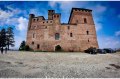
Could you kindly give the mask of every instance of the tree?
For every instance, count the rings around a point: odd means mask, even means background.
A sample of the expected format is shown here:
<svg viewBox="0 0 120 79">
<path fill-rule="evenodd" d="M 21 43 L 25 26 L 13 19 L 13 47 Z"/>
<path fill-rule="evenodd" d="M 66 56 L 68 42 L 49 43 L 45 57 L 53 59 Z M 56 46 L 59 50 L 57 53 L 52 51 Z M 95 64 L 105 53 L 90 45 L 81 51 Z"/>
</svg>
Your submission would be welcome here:
<svg viewBox="0 0 120 79">
<path fill-rule="evenodd" d="M 6 32 L 4 28 L 1 30 L 0 37 L 0 45 L 2 48 L 6 46 Z"/>
<path fill-rule="evenodd" d="M 19 50 L 25 50 L 25 41 L 21 41 L 23 42 L 20 44 Z"/>
<path fill-rule="evenodd" d="M 8 48 L 9 51 L 9 47 L 12 46 L 13 48 L 15 41 L 14 42 L 14 37 L 13 28 L 12 27 L 8 27 L 6 33 L 6 37 L 7 35 L 6 40 L 6 44 Z"/>
</svg>

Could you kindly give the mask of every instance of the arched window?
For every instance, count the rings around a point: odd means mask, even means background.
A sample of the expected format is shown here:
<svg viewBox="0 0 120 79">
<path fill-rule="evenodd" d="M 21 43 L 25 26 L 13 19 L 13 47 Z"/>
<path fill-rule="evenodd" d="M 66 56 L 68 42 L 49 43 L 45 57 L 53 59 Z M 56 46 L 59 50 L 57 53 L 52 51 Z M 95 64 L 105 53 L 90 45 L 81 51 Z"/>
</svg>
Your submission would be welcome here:
<svg viewBox="0 0 120 79">
<path fill-rule="evenodd" d="M 87 23 L 87 19 L 85 17 L 84 19 L 84 23 Z"/>
<path fill-rule="evenodd" d="M 70 37 L 73 37 L 73 35 L 74 34 L 70 33 Z"/>
<path fill-rule="evenodd" d="M 34 45 L 34 44 L 33 40 L 31 44 Z"/>
<path fill-rule="evenodd" d="M 89 35 L 89 31 L 86 31 L 87 35 Z"/>
<path fill-rule="evenodd" d="M 57 32 L 55 35 L 55 40 L 59 40 L 60 36 L 59 32 L 58 34 Z"/>
</svg>

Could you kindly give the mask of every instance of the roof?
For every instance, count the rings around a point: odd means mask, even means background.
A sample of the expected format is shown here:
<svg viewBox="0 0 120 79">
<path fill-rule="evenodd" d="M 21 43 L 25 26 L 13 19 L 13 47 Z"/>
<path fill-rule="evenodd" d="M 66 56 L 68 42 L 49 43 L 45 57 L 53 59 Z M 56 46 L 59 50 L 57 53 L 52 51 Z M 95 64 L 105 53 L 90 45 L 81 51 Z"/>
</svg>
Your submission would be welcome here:
<svg viewBox="0 0 120 79">
<path fill-rule="evenodd" d="M 69 24 L 72 14 L 73 10 L 79 10 L 91 12 L 92 10 L 91 9 L 79 8 L 72 8 L 69 19 L 68 24 Z"/>
</svg>

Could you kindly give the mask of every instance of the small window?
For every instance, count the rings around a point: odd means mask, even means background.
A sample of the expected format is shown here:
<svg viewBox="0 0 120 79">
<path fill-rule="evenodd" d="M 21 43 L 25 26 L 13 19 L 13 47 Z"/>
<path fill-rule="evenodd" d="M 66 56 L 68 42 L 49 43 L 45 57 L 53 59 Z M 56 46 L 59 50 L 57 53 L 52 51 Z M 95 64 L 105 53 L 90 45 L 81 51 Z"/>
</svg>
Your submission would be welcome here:
<svg viewBox="0 0 120 79">
<path fill-rule="evenodd" d="M 39 21 L 38 17 L 37 20 L 38 21 Z"/>
<path fill-rule="evenodd" d="M 89 38 L 88 41 L 89 43 Z"/>
<path fill-rule="evenodd" d="M 49 22 L 52 23 L 52 21 Z"/>
<path fill-rule="evenodd" d="M 89 35 L 89 31 L 86 31 L 87 35 Z"/>
<path fill-rule="evenodd" d="M 34 44 L 33 40 L 31 44 L 34 45 Z"/>
<path fill-rule="evenodd" d="M 43 23 L 44 25 L 44 22 Z"/>
<path fill-rule="evenodd" d="M 59 17 L 59 15 L 56 16 Z"/>
<path fill-rule="evenodd" d="M 33 21 L 34 23 L 36 19 L 33 19 Z"/>
<path fill-rule="evenodd" d="M 40 46 L 38 45 L 40 44 L 37 44 L 37 48 L 38 50 Z"/>
<path fill-rule="evenodd" d="M 78 20 L 76 20 L 76 23 L 78 23 Z"/>
<path fill-rule="evenodd" d="M 73 35 L 74 34 L 70 33 L 70 37 L 73 37 Z"/>
<path fill-rule="evenodd" d="M 36 26 L 34 26 L 34 29 L 36 29 Z"/>
<path fill-rule="evenodd" d="M 70 26 L 68 26 L 68 31 L 70 28 Z"/>
<path fill-rule="evenodd" d="M 85 17 L 84 19 L 84 23 L 87 23 L 87 19 Z"/>
<path fill-rule="evenodd" d="M 33 33 L 33 38 L 35 38 L 35 33 Z"/>
<path fill-rule="evenodd" d="M 58 34 L 57 32 L 55 35 L 55 40 L 59 40 L 60 36 L 59 32 Z"/>
<path fill-rule="evenodd" d="M 47 22 L 48 24 L 48 21 Z"/>
</svg>

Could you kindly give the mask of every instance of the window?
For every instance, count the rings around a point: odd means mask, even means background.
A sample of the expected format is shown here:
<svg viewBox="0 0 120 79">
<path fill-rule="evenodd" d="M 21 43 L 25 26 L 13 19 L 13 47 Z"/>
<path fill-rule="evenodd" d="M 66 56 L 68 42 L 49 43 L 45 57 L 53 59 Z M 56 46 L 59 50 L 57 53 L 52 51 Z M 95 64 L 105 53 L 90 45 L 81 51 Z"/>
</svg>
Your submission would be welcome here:
<svg viewBox="0 0 120 79">
<path fill-rule="evenodd" d="M 78 23 L 78 20 L 76 20 L 76 23 Z"/>
<path fill-rule="evenodd" d="M 47 29 L 47 26 L 45 26 L 45 29 Z"/>
<path fill-rule="evenodd" d="M 48 24 L 48 21 L 47 22 Z"/>
<path fill-rule="evenodd" d="M 36 19 L 33 19 L 33 21 L 34 23 Z"/>
<path fill-rule="evenodd" d="M 33 33 L 33 38 L 35 38 L 35 33 Z"/>
<path fill-rule="evenodd" d="M 40 44 L 37 44 L 37 48 L 38 50 L 40 46 L 38 45 Z"/>
<path fill-rule="evenodd" d="M 84 19 L 84 23 L 87 23 L 87 19 L 85 17 Z"/>
<path fill-rule="evenodd" d="M 59 15 L 56 16 L 59 17 Z"/>
<path fill-rule="evenodd" d="M 52 23 L 52 21 L 49 22 Z"/>
<path fill-rule="evenodd" d="M 86 31 L 87 35 L 89 35 L 89 31 Z"/>
<path fill-rule="evenodd" d="M 55 35 L 55 40 L 59 40 L 60 36 L 59 32 L 58 34 L 57 32 Z"/>
<path fill-rule="evenodd" d="M 34 44 L 33 40 L 31 44 L 34 45 Z"/>
<path fill-rule="evenodd" d="M 44 25 L 44 22 L 43 23 Z"/>
<path fill-rule="evenodd" d="M 68 26 L 68 31 L 70 28 L 70 26 Z"/>
<path fill-rule="evenodd" d="M 73 37 L 72 33 L 70 33 L 70 37 Z"/>
<path fill-rule="evenodd" d="M 89 38 L 88 41 L 89 43 Z"/>
<path fill-rule="evenodd" d="M 38 21 L 39 21 L 38 17 L 37 20 Z"/>
</svg>

